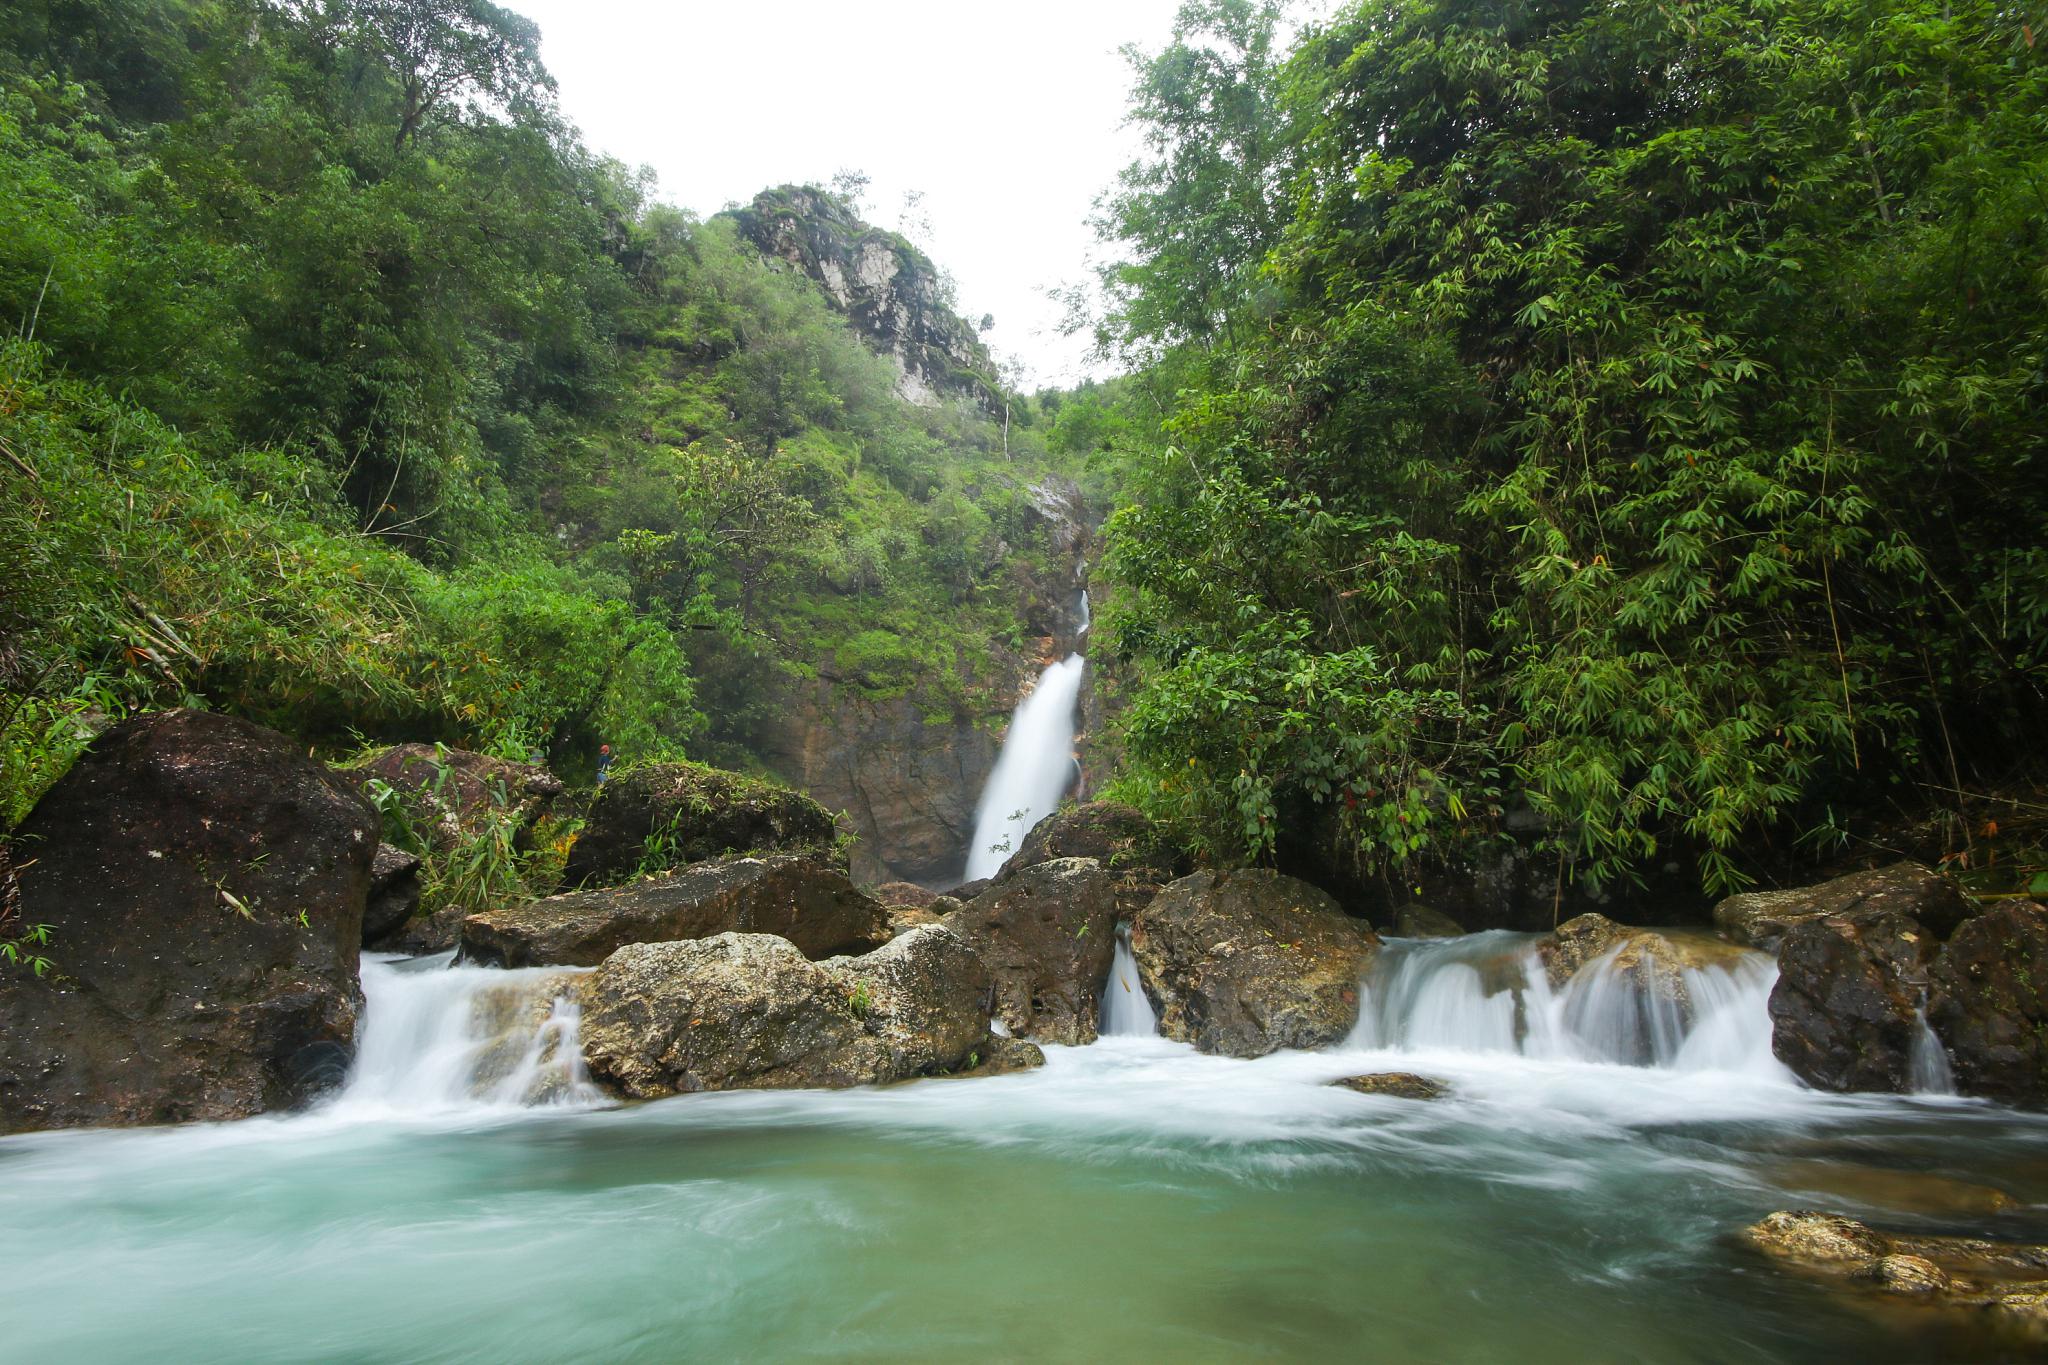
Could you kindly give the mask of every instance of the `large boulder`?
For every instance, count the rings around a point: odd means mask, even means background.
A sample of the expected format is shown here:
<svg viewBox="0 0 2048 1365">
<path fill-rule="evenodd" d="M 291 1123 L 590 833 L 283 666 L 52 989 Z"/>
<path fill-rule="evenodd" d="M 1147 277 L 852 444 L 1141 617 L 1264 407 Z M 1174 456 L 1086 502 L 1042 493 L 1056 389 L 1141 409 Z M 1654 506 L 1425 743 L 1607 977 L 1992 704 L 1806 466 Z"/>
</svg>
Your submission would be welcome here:
<svg viewBox="0 0 2048 1365">
<path fill-rule="evenodd" d="M 1901 863 L 1840 877 L 1810 887 L 1742 893 L 1722 900 L 1713 908 L 1715 926 L 1734 943 L 1772 951 L 1794 926 L 1828 916 L 1870 919 L 1890 913 L 1914 919 L 1937 939 L 1945 939 L 1970 912 L 1969 902 L 1953 879 L 1915 863 Z"/>
<path fill-rule="evenodd" d="M 1966 921 L 1953 935 L 1930 970 L 1929 1021 L 1947 1050 L 1958 1091 L 2034 1107 L 2048 1106 L 2048 910 L 2034 903 L 2009 902 Z"/>
<path fill-rule="evenodd" d="M 1086 858 L 1094 860 L 1109 874 L 1115 887 L 1120 911 L 1127 917 L 1142 909 L 1161 886 L 1189 870 L 1183 859 L 1167 848 L 1154 823 L 1135 808 L 1114 802 L 1096 801 L 1062 808 L 1032 826 L 992 881 L 1000 883 L 1015 879 L 1034 867 L 1058 859 Z"/>
<path fill-rule="evenodd" d="M 1158 1011 L 1160 1034 L 1224 1056 L 1255 1057 L 1283 1048 L 1317 1048 L 1343 1039 L 1357 1022 L 1360 979 L 1380 943 L 1369 927 L 1345 915 L 1330 897 L 1306 883 L 1265 869 L 1199 873 L 1172 882 L 1131 922 L 1131 945 L 1145 991 Z"/>
<path fill-rule="evenodd" d="M 464 959 L 510 967 L 541 965 L 596 965 L 627 944 L 701 938 L 728 932 L 776 935 L 791 942 L 804 956 L 816 958 L 867 950 L 889 940 L 890 930 L 886 908 L 854 887 L 841 869 L 808 854 L 778 854 L 765 857 L 731 857 L 707 860 L 666 876 L 642 879 L 618 887 L 560 895 L 468 916 L 461 926 L 461 951 Z"/>
<path fill-rule="evenodd" d="M 1779 948 L 1779 976 L 1769 999 L 1773 1053 L 1805 1082 L 1823 1090 L 1903 1092 L 1911 1088 L 1913 1050 L 1921 1043 L 1928 971 L 1938 945 L 1924 925 L 1901 913 L 1860 911 L 1851 915 L 1828 915 L 1795 923 L 1784 933 Z"/>
<path fill-rule="evenodd" d="M 963 1070 L 982 1053 L 994 1054 L 984 1003 L 990 980 L 972 950 L 949 930 L 933 924 L 918 929 L 865 956 L 812 962 L 779 936 L 729 933 L 703 939 L 632 945 L 619 950 L 579 983 L 584 1003 L 582 1035 L 586 1063 L 595 1082 L 633 1100 L 708 1090 L 853 1086 Z"/>
<path fill-rule="evenodd" d="M 755 778 L 687 763 L 648 764 L 616 776 L 601 787 L 566 861 L 562 880 L 566 887 L 617 885 L 649 863 L 648 870 L 667 870 L 730 853 L 828 852 L 836 839 L 832 814 L 803 794 Z"/>
<path fill-rule="evenodd" d="M 49 925 L 50 976 L 0 973 L 0 1130 L 230 1119 L 293 1105 L 340 1078 L 352 1053 L 360 996 L 357 969 L 361 924 L 378 834 L 378 814 L 350 780 L 307 757 L 299 742 L 245 721 L 188 709 L 139 716 L 107 730 L 39 803 L 15 833 L 22 923 Z"/>
<path fill-rule="evenodd" d="M 995 983 L 993 1013 L 1017 1036 L 1070 1045 L 1095 1041 L 1101 989 L 1114 957 L 1118 909 L 1113 881 L 1098 862 L 1089 858 L 1059 858 L 1030 867 L 996 884 L 944 922 L 978 953 Z"/>
<path fill-rule="evenodd" d="M 404 744 L 382 750 L 354 767 L 367 791 L 374 780 L 395 792 L 420 839 L 435 848 L 449 850 L 477 836 L 493 821 L 509 822 L 522 842 L 536 821 L 546 814 L 564 789 L 560 781 L 542 767 L 441 745 Z"/>
</svg>

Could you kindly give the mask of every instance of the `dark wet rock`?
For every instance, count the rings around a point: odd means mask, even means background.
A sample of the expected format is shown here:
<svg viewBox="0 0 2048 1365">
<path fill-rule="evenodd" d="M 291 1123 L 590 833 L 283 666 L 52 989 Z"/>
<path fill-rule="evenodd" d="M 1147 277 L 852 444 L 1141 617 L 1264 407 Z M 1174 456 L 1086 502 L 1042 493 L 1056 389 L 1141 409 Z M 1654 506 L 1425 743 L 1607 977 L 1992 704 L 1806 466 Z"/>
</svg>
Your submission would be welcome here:
<svg viewBox="0 0 2048 1365">
<path fill-rule="evenodd" d="M 1809 887 L 1744 893 L 1723 899 L 1714 909 L 1715 926 L 1734 943 L 1772 951 L 1794 926 L 1823 917 L 1874 918 L 1888 914 L 1914 919 L 1938 940 L 1946 938 L 1970 912 L 1969 902 L 1952 878 L 1910 862 L 1851 874 Z"/>
<path fill-rule="evenodd" d="M 11 1131 L 91 1124 L 138 1124 L 237 1118 L 294 1105 L 341 1078 L 351 1055 L 360 997 L 357 974 L 362 918 L 377 841 L 378 814 L 348 778 L 307 757 L 301 743 L 243 720 L 181 709 L 137 717 L 106 730 L 15 832 L 22 923 L 50 925 L 51 976 L 0 973 L 0 1127 Z"/>
<path fill-rule="evenodd" d="M 363 943 L 366 948 L 379 948 L 382 941 L 394 935 L 413 918 L 419 907 L 421 896 L 421 859 L 416 855 L 390 844 L 379 844 L 373 861 L 362 931 Z"/>
<path fill-rule="evenodd" d="M 1392 934 L 1397 937 L 1414 938 L 1443 938 L 1464 936 L 1466 931 L 1454 918 L 1421 903 L 1410 903 L 1396 911 L 1393 921 Z"/>
<path fill-rule="evenodd" d="M 970 903 L 993 885 L 993 878 L 981 878 L 961 883 L 945 893 L 964 904 Z"/>
<path fill-rule="evenodd" d="M 367 786 L 373 778 L 399 793 L 410 821 L 420 838 L 438 849 L 450 849 L 480 834 L 491 820 L 509 821 L 515 832 L 515 839 L 523 843 L 533 824 L 548 812 L 564 789 L 558 779 L 541 767 L 465 750 L 426 744 L 402 744 L 377 753 L 352 769 Z"/>
<path fill-rule="evenodd" d="M 1441 1098 L 1449 1093 L 1449 1087 L 1443 1083 L 1414 1073 L 1391 1072 L 1368 1074 L 1337 1079 L 1330 1084 L 1363 1094 L 1425 1101 Z"/>
<path fill-rule="evenodd" d="M 840 869 L 809 854 L 778 854 L 765 857 L 729 857 L 703 861 L 678 872 L 604 889 L 569 893 L 469 916 L 462 923 L 461 950 L 466 960 L 511 967 L 542 965 L 597 965 L 623 945 L 709 937 L 720 933 L 773 934 L 790 941 L 804 956 L 818 958 L 870 949 L 889 939 L 887 915 L 880 903 L 856 889 Z"/>
<path fill-rule="evenodd" d="M 1769 999 L 1773 1053 L 1805 1082 L 1823 1090 L 1903 1092 L 1911 1088 L 1913 1050 L 1921 1035 L 1920 1006 L 1927 993 L 1927 970 L 1938 945 L 1925 927 L 1902 913 L 1883 911 L 1809 919 L 1791 926 L 1779 943 L 1779 977 Z"/>
<path fill-rule="evenodd" d="M 957 1071 L 974 1055 L 992 1053 L 984 1003 L 990 980 L 970 947 L 942 926 L 925 926 L 865 956 L 812 962 L 779 936 L 728 933 L 705 939 L 631 945 L 616 952 L 579 984 L 585 1005 L 582 1030 L 585 1057 L 594 1081 L 620 1095 L 638 1100 L 708 1090 L 855 1086 Z"/>
<path fill-rule="evenodd" d="M 2029 1106 L 2048 1106 L 2048 911 L 2038 904 L 2012 901 L 1967 920 L 1953 935 L 1930 970 L 1929 1022 L 1947 1050 L 1958 1092 Z"/>
<path fill-rule="evenodd" d="M 647 865 L 648 870 L 671 870 L 730 853 L 804 852 L 829 853 L 835 838 L 833 818 L 820 804 L 797 792 L 755 778 L 686 763 L 649 764 L 616 776 L 601 787 L 566 861 L 562 880 L 566 887 L 617 885 Z"/>
<path fill-rule="evenodd" d="M 1161 1036 L 1191 1043 L 1204 1052 L 1243 1057 L 1260 1056 L 1282 1048 L 1318 1048 L 1343 1039 L 1357 1022 L 1360 978 L 1380 943 L 1369 927 L 1344 915 L 1331 898 L 1306 883 L 1262 868 L 1221 873 L 1200 872 L 1171 883 L 1132 921 L 1130 940 L 1145 992 L 1158 1011 Z"/>
<path fill-rule="evenodd" d="M 1190 870 L 1183 859 L 1167 848 L 1155 825 L 1137 809 L 1114 802 L 1095 801 L 1063 808 L 1035 824 L 993 879 L 1000 884 L 1019 876 L 1031 868 L 1055 859 L 1084 858 L 1096 860 L 1114 881 L 1121 912 L 1127 917 L 1142 909 L 1161 886 Z"/>
<path fill-rule="evenodd" d="M 939 897 L 939 893 L 923 886 L 910 882 L 894 881 L 875 887 L 873 895 L 885 905 L 892 907 L 927 908 Z"/>
<path fill-rule="evenodd" d="M 967 906 L 948 915 L 945 924 L 974 949 L 988 969 L 994 984 L 993 1014 L 1018 1036 L 1071 1045 L 1084 1044 L 1096 1039 L 1100 992 L 1114 955 L 1118 912 L 1113 881 L 1094 858 L 1060 858 L 1034 865 L 990 887 Z"/>
<path fill-rule="evenodd" d="M 952 1074 L 959 1077 L 984 1077 L 1016 1073 L 1041 1067 L 1046 1063 L 1041 1047 L 1028 1041 L 1009 1037 L 993 1036 L 987 1044 L 969 1057 L 966 1066 Z"/>
<path fill-rule="evenodd" d="M 887 934 L 892 938 L 924 925 L 943 922 L 944 915 L 929 909 L 910 906 L 893 905 L 885 907 Z"/>
</svg>

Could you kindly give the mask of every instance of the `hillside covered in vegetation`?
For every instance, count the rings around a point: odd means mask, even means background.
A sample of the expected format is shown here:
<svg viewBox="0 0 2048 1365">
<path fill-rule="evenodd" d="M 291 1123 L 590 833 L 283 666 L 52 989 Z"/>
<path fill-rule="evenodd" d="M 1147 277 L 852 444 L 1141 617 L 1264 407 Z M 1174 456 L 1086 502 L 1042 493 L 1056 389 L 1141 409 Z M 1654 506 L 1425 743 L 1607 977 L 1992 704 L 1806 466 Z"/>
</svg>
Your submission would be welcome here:
<svg viewBox="0 0 2048 1365">
<path fill-rule="evenodd" d="M 783 187 L 742 213 L 701 221 L 662 203 L 649 180 L 587 149 L 557 110 L 531 23 L 490 5 L 151 0 L 87 7 L 51 2 L 9 6 L 0 31 L 0 548 L 11 570 L 0 590 L 6 818 L 18 819 L 106 716 L 183 701 L 233 711 L 337 750 L 375 739 L 439 740 L 549 761 L 586 777 L 600 740 L 639 760 L 687 754 L 756 767 L 782 688 L 820 677 L 848 697 L 918 696 L 926 709 L 1007 710 L 975 665 L 996 642 L 1017 643 L 1016 573 L 1049 552 L 1028 485 L 1046 472 L 1039 405 L 1004 393 L 973 331 L 946 310 L 930 260 L 826 192 Z M 805 228 L 887 256 L 918 336 L 879 339 L 854 308 L 747 234 L 794 201 L 810 208 Z M 908 381 L 938 357 L 951 387 Z"/>
<path fill-rule="evenodd" d="M 1888 830 L 1946 812 L 1929 852 L 1986 862 L 2001 825 L 2039 828 L 2048 653 L 2048 54 L 2021 6 L 1825 0 L 1736 5 L 1417 2 L 1344 7 L 1285 51 L 1278 5 L 1208 0 L 1185 7 L 1176 41 L 1139 64 L 1134 113 L 1150 148 L 1103 203 L 1102 229 L 1123 251 L 1107 273 L 1103 346 L 1134 371 L 1110 417 L 1130 480 L 1107 538 L 1120 596 L 1106 632 L 1141 680 L 1128 720 L 1129 794 L 1218 861 L 1274 858 L 1330 876 L 1405 877 L 1513 836 L 1535 848 L 1544 886 L 1652 875 L 1667 863 L 1720 892 L 1790 858 L 1883 849 Z"/>
</svg>

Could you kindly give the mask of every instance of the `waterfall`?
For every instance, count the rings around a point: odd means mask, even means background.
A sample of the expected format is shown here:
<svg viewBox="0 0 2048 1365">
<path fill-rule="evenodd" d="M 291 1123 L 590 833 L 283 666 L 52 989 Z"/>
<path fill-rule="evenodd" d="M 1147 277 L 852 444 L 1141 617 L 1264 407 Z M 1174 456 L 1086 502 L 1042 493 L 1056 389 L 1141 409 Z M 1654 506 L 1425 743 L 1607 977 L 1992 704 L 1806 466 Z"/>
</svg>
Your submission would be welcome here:
<svg viewBox="0 0 2048 1365">
<path fill-rule="evenodd" d="M 1157 1015 L 1143 991 L 1134 957 L 1129 944 L 1128 931 L 1119 929 L 1113 962 L 1102 991 L 1098 1028 L 1102 1036 L 1158 1036 Z"/>
<path fill-rule="evenodd" d="M 408 961 L 365 956 L 361 969 L 365 1003 L 357 1057 L 333 1109 L 342 1114 L 434 1113 L 460 1109 L 591 1104 L 601 1099 L 584 1072 L 579 1034 L 580 1012 L 569 986 L 578 969 L 548 968 L 509 970 L 449 965 L 450 954 Z"/>
<path fill-rule="evenodd" d="M 1922 1006 L 1914 1011 L 1917 1030 L 1909 1056 L 1909 1085 L 1912 1093 L 1935 1095 L 1952 1095 L 1956 1094 L 1951 1067 L 1945 1050 L 1928 1023 Z"/>
<path fill-rule="evenodd" d="M 1075 707 L 1086 665 L 1082 655 L 1074 654 L 1048 667 L 1031 692 L 1019 701 L 997 762 L 978 804 L 974 837 L 968 851 L 965 878 L 971 882 L 995 874 L 1033 826 L 1056 808 L 1072 781 Z"/>
<path fill-rule="evenodd" d="M 1085 588 L 1079 593 L 1078 614 L 1079 624 L 1076 632 L 1077 636 L 1086 634 L 1090 629 L 1092 622 L 1089 594 Z"/>
<path fill-rule="evenodd" d="M 1451 939 L 1389 942 L 1369 971 L 1361 993 L 1361 1017 L 1350 1041 L 1352 1047 L 1518 1054 L 1538 1059 L 1601 1062 L 1672 1069 L 1738 1071 L 1777 1078 L 1788 1074 L 1771 1053 L 1767 1001 L 1778 970 L 1766 954 L 1737 949 L 1709 965 L 1655 964 L 1650 971 L 1618 962 L 1620 948 L 1585 966 L 1558 990 L 1551 987 L 1531 936 L 1496 931 Z"/>
</svg>

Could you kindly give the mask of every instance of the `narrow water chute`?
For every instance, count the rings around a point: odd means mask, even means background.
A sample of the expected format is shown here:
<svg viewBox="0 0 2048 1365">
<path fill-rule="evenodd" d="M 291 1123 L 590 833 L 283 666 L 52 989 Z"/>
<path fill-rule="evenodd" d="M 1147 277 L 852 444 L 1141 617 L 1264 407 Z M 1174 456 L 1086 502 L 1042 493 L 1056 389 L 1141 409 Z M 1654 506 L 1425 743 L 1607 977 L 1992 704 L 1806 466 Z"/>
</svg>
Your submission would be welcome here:
<svg viewBox="0 0 2048 1365">
<path fill-rule="evenodd" d="M 1098 1027 L 1101 1035 L 1111 1037 L 1155 1037 L 1159 1035 L 1156 1013 L 1144 992 L 1126 931 L 1120 930 L 1111 969 L 1103 987 Z"/>
</svg>

